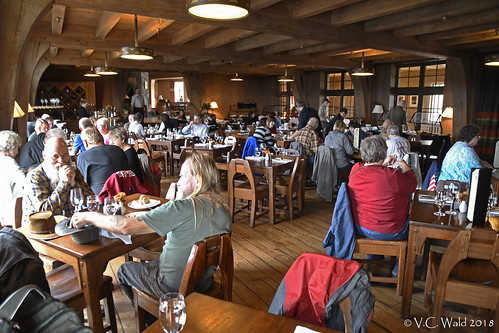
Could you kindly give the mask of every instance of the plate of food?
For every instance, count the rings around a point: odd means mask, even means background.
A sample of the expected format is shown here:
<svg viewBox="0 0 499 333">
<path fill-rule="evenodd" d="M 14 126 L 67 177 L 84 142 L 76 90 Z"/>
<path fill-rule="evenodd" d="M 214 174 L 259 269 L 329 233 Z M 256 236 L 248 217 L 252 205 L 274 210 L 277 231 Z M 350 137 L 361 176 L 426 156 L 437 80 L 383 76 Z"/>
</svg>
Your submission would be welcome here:
<svg viewBox="0 0 499 333">
<path fill-rule="evenodd" d="M 149 198 L 149 197 L 145 195 L 141 195 L 138 200 L 134 200 L 128 203 L 128 207 L 132 208 L 133 209 L 145 209 L 152 208 L 160 204 L 161 202 L 160 200 Z"/>
</svg>

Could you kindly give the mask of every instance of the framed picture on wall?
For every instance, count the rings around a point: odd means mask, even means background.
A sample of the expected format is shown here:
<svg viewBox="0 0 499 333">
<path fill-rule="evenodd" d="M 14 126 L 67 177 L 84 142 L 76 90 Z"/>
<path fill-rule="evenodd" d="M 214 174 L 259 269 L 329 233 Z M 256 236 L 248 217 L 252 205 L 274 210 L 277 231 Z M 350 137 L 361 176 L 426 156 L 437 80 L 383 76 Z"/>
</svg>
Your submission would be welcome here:
<svg viewBox="0 0 499 333">
<path fill-rule="evenodd" d="M 418 105 L 418 95 L 410 95 L 409 98 L 409 107 L 417 107 Z"/>
</svg>

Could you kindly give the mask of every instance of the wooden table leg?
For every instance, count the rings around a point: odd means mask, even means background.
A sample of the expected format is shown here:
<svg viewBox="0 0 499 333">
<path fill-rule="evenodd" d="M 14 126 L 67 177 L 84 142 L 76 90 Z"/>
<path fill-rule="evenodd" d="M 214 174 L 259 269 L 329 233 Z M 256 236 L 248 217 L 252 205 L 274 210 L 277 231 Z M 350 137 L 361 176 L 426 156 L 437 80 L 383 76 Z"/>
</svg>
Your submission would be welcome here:
<svg viewBox="0 0 499 333">
<path fill-rule="evenodd" d="M 415 269 L 416 249 L 416 243 L 417 233 L 414 227 L 410 225 L 410 229 L 408 241 L 408 250 L 405 269 L 404 283 L 403 287 L 402 304 L 402 318 L 408 318 L 410 314 L 410 309 L 412 297 L 413 286 Z"/>
<path fill-rule="evenodd" d="M 80 272 L 81 282 L 87 306 L 87 313 L 89 326 L 93 328 L 96 333 L 104 332 L 102 313 L 100 305 L 99 289 L 102 284 L 102 280 L 103 268 L 98 263 L 92 262 L 92 263 L 80 260 Z"/>
<path fill-rule="evenodd" d="M 275 177 L 274 168 L 269 168 L 267 174 L 269 189 L 269 223 L 274 225 L 275 221 Z"/>
</svg>

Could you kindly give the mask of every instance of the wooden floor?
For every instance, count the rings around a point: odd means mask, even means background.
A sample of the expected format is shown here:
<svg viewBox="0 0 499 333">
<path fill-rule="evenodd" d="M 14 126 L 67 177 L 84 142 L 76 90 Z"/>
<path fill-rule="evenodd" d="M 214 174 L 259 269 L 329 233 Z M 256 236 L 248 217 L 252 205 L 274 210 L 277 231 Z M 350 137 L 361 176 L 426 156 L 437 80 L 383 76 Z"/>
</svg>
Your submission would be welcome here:
<svg viewBox="0 0 499 333">
<path fill-rule="evenodd" d="M 233 227 L 232 239 L 234 252 L 235 267 L 233 289 L 233 302 L 265 311 L 267 311 L 275 292 L 288 269 L 298 256 L 304 252 L 326 253 L 321 244 L 329 228 L 333 209 L 333 205 L 317 197 L 314 189 L 307 189 L 305 208 L 302 214 L 291 221 L 287 220 L 286 214 L 278 214 L 278 220 L 276 224 L 270 225 L 266 216 L 258 219 L 255 228 L 250 228 L 248 215 L 237 215 Z M 401 296 L 396 296 L 395 285 L 372 283 L 372 292 L 376 298 L 374 318 L 367 332 L 428 332 L 425 328 L 418 329 L 416 322 L 425 321 L 427 317 L 422 302 L 422 296 L 424 288 L 423 282 L 417 281 L 415 287 L 411 311 L 413 320 L 404 322 L 400 317 L 401 307 Z M 130 302 L 115 283 L 114 299 L 117 311 L 119 332 L 135 332 L 134 313 Z M 112 275 L 116 280 L 115 274 L 119 266 L 123 262 L 123 258 L 117 258 L 108 265 L 107 274 Z M 444 331 L 461 332 L 480 332 L 476 330 L 458 328 Z M 165 193 L 171 179 L 163 178 L 162 187 Z"/>
</svg>

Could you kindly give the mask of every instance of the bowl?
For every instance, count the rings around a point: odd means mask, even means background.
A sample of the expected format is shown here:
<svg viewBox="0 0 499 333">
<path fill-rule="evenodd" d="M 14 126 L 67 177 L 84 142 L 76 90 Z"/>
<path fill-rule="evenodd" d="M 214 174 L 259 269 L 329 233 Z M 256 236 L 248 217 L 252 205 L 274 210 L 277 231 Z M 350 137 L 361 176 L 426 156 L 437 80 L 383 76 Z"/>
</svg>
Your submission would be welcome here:
<svg viewBox="0 0 499 333">
<path fill-rule="evenodd" d="M 94 241 L 99 239 L 100 237 L 100 230 L 99 228 L 92 225 L 90 225 L 82 228 L 77 232 L 71 234 L 71 237 L 75 243 L 80 244 L 86 244 Z"/>
</svg>

